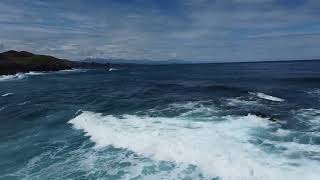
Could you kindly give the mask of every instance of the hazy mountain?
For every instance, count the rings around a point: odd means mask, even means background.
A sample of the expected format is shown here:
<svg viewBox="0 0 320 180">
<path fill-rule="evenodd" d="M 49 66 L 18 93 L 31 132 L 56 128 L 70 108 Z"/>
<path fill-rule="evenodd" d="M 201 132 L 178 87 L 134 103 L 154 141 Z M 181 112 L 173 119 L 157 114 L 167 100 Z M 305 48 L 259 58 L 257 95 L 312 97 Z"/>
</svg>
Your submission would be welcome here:
<svg viewBox="0 0 320 180">
<path fill-rule="evenodd" d="M 109 58 L 111 59 L 97 58 L 88 58 L 82 61 L 85 62 L 90 62 L 103 63 L 120 64 L 146 64 L 150 65 L 171 64 L 188 64 L 192 63 L 191 61 L 179 60 L 174 59 L 170 60 L 147 60 L 145 59 L 141 60 L 129 59 L 131 60 L 125 59 L 115 59 Z"/>
</svg>

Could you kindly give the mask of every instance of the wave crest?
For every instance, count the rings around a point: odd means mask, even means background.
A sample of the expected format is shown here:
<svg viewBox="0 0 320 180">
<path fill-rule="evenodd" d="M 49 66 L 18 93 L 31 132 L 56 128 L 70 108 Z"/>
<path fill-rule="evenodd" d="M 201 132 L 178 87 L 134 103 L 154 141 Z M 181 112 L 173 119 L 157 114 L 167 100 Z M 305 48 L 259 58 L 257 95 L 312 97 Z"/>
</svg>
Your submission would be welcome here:
<svg viewBox="0 0 320 180">
<path fill-rule="evenodd" d="M 22 79 L 27 75 L 20 73 L 12 75 L 1 75 L 0 77 L 0 81 L 4 81 L 17 80 Z"/>
<path fill-rule="evenodd" d="M 277 97 L 266 94 L 259 92 L 254 93 L 256 92 L 250 92 L 250 94 L 257 96 L 259 98 L 271 101 L 277 102 L 281 102 L 285 101 L 284 99 Z"/>
<path fill-rule="evenodd" d="M 275 154 L 268 154 L 249 142 L 252 138 L 251 131 L 261 131 L 269 126 L 269 122 L 265 119 L 254 115 L 240 116 L 225 116 L 223 121 L 213 122 L 200 122 L 184 117 L 176 117 L 172 118 L 129 115 L 115 116 L 85 111 L 68 122 L 76 129 L 84 130 L 86 136 L 90 136 L 91 141 L 95 142 L 97 148 L 111 145 L 117 148 L 122 148 L 130 150 L 141 155 L 149 157 L 156 160 L 195 165 L 208 175 L 213 176 L 218 176 L 225 179 L 297 179 L 303 173 L 309 175 L 304 179 L 315 179 L 320 168 L 314 162 L 301 159 L 291 159 Z M 299 167 L 291 165 L 299 163 Z"/>
<path fill-rule="evenodd" d="M 72 69 L 68 70 L 52 71 L 45 72 L 39 71 L 32 71 L 25 73 L 19 73 L 12 75 L 0 75 L 0 82 L 2 81 L 6 81 L 17 80 L 22 79 L 29 76 L 45 75 L 52 74 L 62 74 L 76 72 L 84 72 L 89 71 L 86 69 Z"/>
</svg>

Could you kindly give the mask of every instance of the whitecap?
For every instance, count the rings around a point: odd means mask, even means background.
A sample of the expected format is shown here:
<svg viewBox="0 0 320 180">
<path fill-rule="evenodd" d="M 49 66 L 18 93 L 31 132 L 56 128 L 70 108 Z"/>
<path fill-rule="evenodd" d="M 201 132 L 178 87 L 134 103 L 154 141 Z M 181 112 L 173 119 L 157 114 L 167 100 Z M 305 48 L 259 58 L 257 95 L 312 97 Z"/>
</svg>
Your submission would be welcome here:
<svg viewBox="0 0 320 180">
<path fill-rule="evenodd" d="M 304 92 L 308 94 L 308 96 L 309 96 L 316 100 L 316 101 L 320 101 L 320 89 L 310 89 L 312 90 L 308 90 Z"/>
<path fill-rule="evenodd" d="M 259 104 L 259 102 L 252 100 L 246 100 L 239 98 L 229 98 L 224 100 L 226 100 L 226 105 L 229 106 L 257 106 L 262 104 Z"/>
<path fill-rule="evenodd" d="M 25 101 L 17 104 L 19 105 L 20 106 L 30 103 L 30 101 Z"/>
<path fill-rule="evenodd" d="M 293 131 L 282 129 L 276 129 L 278 130 L 274 132 L 273 135 L 280 136 L 280 137 L 283 136 L 287 136 L 291 134 L 292 132 Z"/>
<path fill-rule="evenodd" d="M 317 163 L 309 159 L 290 159 L 279 154 L 271 153 L 267 153 L 248 141 L 252 138 L 251 132 L 258 130 L 262 131 L 270 126 L 270 122 L 266 119 L 254 115 L 240 116 L 229 116 L 221 117 L 224 121 L 212 122 L 198 122 L 186 117 L 176 117 L 172 118 L 162 117 L 152 117 L 132 115 L 115 116 L 85 111 L 69 121 L 75 129 L 83 130 L 88 137 L 96 144 L 96 148 L 105 147 L 111 145 L 117 148 L 122 148 L 130 150 L 138 154 L 160 161 L 167 161 L 185 164 L 192 164 L 198 167 L 206 174 L 215 177 L 217 176 L 223 179 L 301 179 L 301 174 L 304 174 L 304 179 L 317 179 L 319 176 L 320 168 Z"/>
<path fill-rule="evenodd" d="M 6 81 L 19 80 L 25 78 L 29 76 L 40 75 L 48 74 L 49 73 L 42 72 L 38 72 L 30 71 L 32 72 L 23 73 L 19 73 L 11 75 L 1 75 L 0 77 L 0 81 Z"/>
<path fill-rule="evenodd" d="M 284 99 L 277 97 L 266 94 L 260 92 L 254 93 L 255 92 L 250 92 L 250 94 L 257 96 L 259 98 L 271 101 L 280 102 L 286 101 Z"/>
<path fill-rule="evenodd" d="M 186 102 L 172 103 L 164 107 L 162 106 L 158 106 L 154 108 L 148 110 L 144 112 L 140 112 L 140 114 L 148 114 L 152 116 L 162 115 L 167 113 L 172 114 L 173 111 L 175 115 L 176 114 L 179 114 L 180 116 L 197 118 L 195 119 L 200 120 L 211 120 L 216 116 L 213 116 L 221 112 L 220 108 L 215 105 L 210 101 L 190 101 Z"/>
<path fill-rule="evenodd" d="M 25 73 L 19 73 L 12 75 L 1 75 L 0 77 L 0 81 L 6 81 L 17 80 L 22 79 L 29 76 L 47 75 L 50 74 L 61 74 L 77 72 L 85 72 L 89 70 L 87 69 L 69 69 L 69 70 L 51 71 L 32 71 Z"/>
<path fill-rule="evenodd" d="M 9 96 L 15 94 L 13 93 L 6 93 L 1 95 L 3 97 Z"/>
<path fill-rule="evenodd" d="M 320 96 L 320 89 L 314 89 L 306 91 L 306 93 L 310 94 L 311 95 L 318 96 L 316 97 Z"/>
<path fill-rule="evenodd" d="M 119 69 L 115 68 L 109 68 L 109 71 L 117 71 Z"/>
<path fill-rule="evenodd" d="M 168 106 L 171 108 L 182 109 L 186 109 L 189 110 L 194 109 L 194 108 L 202 103 L 202 101 L 194 101 L 190 102 L 178 103 L 173 103 Z"/>
<path fill-rule="evenodd" d="M 307 123 L 307 124 L 311 125 L 311 129 L 315 129 L 320 128 L 320 111 L 319 109 L 315 109 L 311 108 L 309 109 L 301 109 L 295 112 L 294 112 L 297 119 L 303 123 Z"/>
<path fill-rule="evenodd" d="M 6 81 L 15 80 L 22 79 L 27 76 L 24 75 L 26 74 L 19 73 L 18 74 L 10 75 L 1 75 L 0 77 L 0 81 Z"/>
<path fill-rule="evenodd" d="M 29 75 L 43 75 L 47 73 L 43 72 L 30 71 L 30 72 L 24 74 Z"/>
<path fill-rule="evenodd" d="M 65 70 L 56 71 L 53 73 L 63 73 L 61 74 L 65 73 L 80 72 L 87 72 L 88 70 L 88 69 L 74 68 L 73 69 L 69 69 Z"/>
</svg>

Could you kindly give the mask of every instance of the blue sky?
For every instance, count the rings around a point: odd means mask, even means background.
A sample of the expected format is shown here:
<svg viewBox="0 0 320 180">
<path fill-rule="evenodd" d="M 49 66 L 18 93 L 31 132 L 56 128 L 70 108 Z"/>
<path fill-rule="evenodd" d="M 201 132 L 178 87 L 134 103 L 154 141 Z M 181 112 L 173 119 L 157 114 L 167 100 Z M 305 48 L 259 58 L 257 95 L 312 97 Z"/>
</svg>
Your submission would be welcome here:
<svg viewBox="0 0 320 180">
<path fill-rule="evenodd" d="M 226 62 L 231 61 L 251 61 L 291 59 L 311 59 L 320 58 L 320 0 L 314 0 L 49 0 L 0 0 L 0 51 L 11 49 L 26 50 L 43 54 L 48 54 L 63 58 L 79 60 L 89 57 L 162 60 L 171 59 L 180 59 L 196 61 Z"/>
</svg>

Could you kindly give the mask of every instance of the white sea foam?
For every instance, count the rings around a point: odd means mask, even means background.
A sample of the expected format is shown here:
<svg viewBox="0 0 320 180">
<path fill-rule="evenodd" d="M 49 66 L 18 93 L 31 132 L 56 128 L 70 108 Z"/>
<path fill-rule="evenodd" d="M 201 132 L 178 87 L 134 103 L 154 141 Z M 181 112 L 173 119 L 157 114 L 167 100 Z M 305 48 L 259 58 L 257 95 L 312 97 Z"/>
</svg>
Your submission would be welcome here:
<svg viewBox="0 0 320 180">
<path fill-rule="evenodd" d="M 319 97 L 320 95 L 320 89 L 311 89 L 313 90 L 309 90 L 305 92 L 309 94 L 312 95 Z"/>
<path fill-rule="evenodd" d="M 109 71 L 117 71 L 119 69 L 115 68 L 109 68 Z"/>
<path fill-rule="evenodd" d="M 170 115 L 173 112 L 178 115 L 184 117 L 192 117 L 194 121 L 195 120 L 202 121 L 208 121 L 216 119 L 216 115 L 221 112 L 221 109 L 215 105 L 210 101 L 195 101 L 193 102 L 189 101 L 191 102 L 177 103 L 173 103 L 166 106 L 158 106 L 156 107 L 143 112 L 139 112 L 139 114 L 147 114 L 150 116 L 157 116 L 169 113 Z"/>
<path fill-rule="evenodd" d="M 299 143 L 292 141 L 294 142 L 280 142 L 270 141 L 266 140 L 265 142 L 267 142 L 273 144 L 277 147 L 283 148 L 281 147 L 284 147 L 288 149 L 284 152 L 288 154 L 293 154 L 299 152 L 301 152 L 316 153 L 320 159 L 320 147 L 319 145 L 307 144 L 303 144 Z"/>
<path fill-rule="evenodd" d="M 202 105 L 200 104 L 204 102 L 201 101 L 197 101 L 195 102 L 176 103 L 173 103 L 168 106 L 171 108 L 182 109 L 191 110 L 195 108 L 197 106 Z"/>
<path fill-rule="evenodd" d="M 203 116 L 201 117 L 205 116 L 207 118 L 209 116 L 211 116 L 219 112 L 219 109 L 213 106 L 213 105 L 210 107 L 202 105 L 198 105 L 200 106 L 193 109 L 181 114 L 181 116 L 196 116 L 198 117 Z"/>
<path fill-rule="evenodd" d="M 6 93 L 1 95 L 3 97 L 9 96 L 14 94 L 12 93 Z"/>
<path fill-rule="evenodd" d="M 320 102 L 320 89 L 312 89 L 310 90 L 305 91 L 308 95 L 309 96 L 313 98 L 315 98 L 313 99 Z"/>
<path fill-rule="evenodd" d="M 258 130 L 262 131 L 270 126 L 269 121 L 265 119 L 252 115 L 238 117 L 232 116 L 220 117 L 225 120 L 216 122 L 198 122 L 186 117 L 164 118 L 166 117 L 151 117 L 131 115 L 124 115 L 120 117 L 84 111 L 84 112 L 68 122 L 75 128 L 83 130 L 86 134 L 95 143 L 97 148 L 104 147 L 111 145 L 118 148 L 122 148 L 130 150 L 138 154 L 149 157 L 156 160 L 195 165 L 201 169 L 204 173 L 213 177 L 218 176 L 224 179 L 301 179 L 302 173 L 304 179 L 318 179 L 320 170 L 320 166 L 314 161 L 307 159 L 290 159 L 279 154 L 271 153 L 267 153 L 248 141 L 253 138 L 251 132 Z"/>
<path fill-rule="evenodd" d="M 252 100 L 245 100 L 238 98 L 230 98 L 226 99 L 226 105 L 231 106 L 257 106 L 262 104 L 259 104 L 259 102 Z"/>
<path fill-rule="evenodd" d="M 24 74 L 29 75 L 43 75 L 47 73 L 43 72 L 30 71 L 30 72 Z"/>
<path fill-rule="evenodd" d="M 29 76 L 47 75 L 50 74 L 61 74 L 77 72 L 85 72 L 89 70 L 87 69 L 71 69 L 69 70 L 51 71 L 44 72 L 40 71 L 39 72 L 33 71 L 31 71 L 27 73 L 19 73 L 12 75 L 1 75 L 0 78 L 0 82 L 2 81 L 6 81 L 17 80 L 22 79 Z"/>
<path fill-rule="evenodd" d="M 196 116 L 198 118 L 212 116 L 217 113 L 220 112 L 220 109 L 214 105 L 209 101 L 197 101 L 195 102 L 178 103 L 174 103 L 170 104 L 168 108 L 171 109 L 181 110 L 185 110 L 186 112 L 181 113 L 180 116 L 185 116 L 192 117 Z M 207 103 L 208 103 L 207 105 L 203 105 Z"/>
<path fill-rule="evenodd" d="M 21 79 L 25 77 L 25 74 L 19 73 L 18 74 L 10 75 L 1 75 L 0 78 L 0 83 L 1 81 L 5 81 L 16 80 Z"/>
<path fill-rule="evenodd" d="M 279 136 L 286 136 L 292 133 L 291 131 L 282 129 L 279 129 L 273 133 L 274 135 Z"/>
<path fill-rule="evenodd" d="M 81 179 L 109 179 L 108 177 L 113 176 L 120 177 L 116 174 L 123 174 L 120 178 L 125 180 L 138 179 L 164 179 L 168 180 L 183 179 L 199 179 L 200 169 L 181 164 L 177 165 L 169 162 L 158 162 L 148 158 L 136 156 L 136 154 L 128 153 L 122 150 L 120 151 L 108 150 L 109 148 L 96 149 L 86 148 L 87 141 L 84 144 L 77 148 L 69 152 L 70 144 L 37 154 L 33 158 L 29 159 L 27 163 L 18 170 L 10 174 L 3 176 L 0 175 L 0 179 L 7 179 L 14 176 L 17 179 L 67 179 L 71 177 L 73 179 L 78 179 L 79 176 L 74 176 L 74 174 L 81 173 Z M 206 180 L 211 178 L 200 178 Z M 48 164 L 48 160 L 53 163 Z M 123 166 L 120 164 L 127 164 Z"/>
<path fill-rule="evenodd" d="M 320 127 L 320 111 L 319 109 L 315 109 L 309 108 L 311 109 L 301 109 L 295 112 L 296 117 L 299 121 L 303 121 L 303 123 L 307 123 L 307 124 L 311 125 L 312 129 L 319 129 Z"/>
<path fill-rule="evenodd" d="M 32 72 L 24 73 L 19 73 L 11 75 L 1 75 L 0 77 L 0 81 L 4 81 L 17 80 L 22 79 L 28 76 L 39 75 L 48 74 L 44 72 L 36 72 L 30 71 Z"/>
<path fill-rule="evenodd" d="M 53 73 L 63 73 L 78 72 L 86 72 L 89 70 L 87 69 L 69 69 L 65 70 L 56 71 Z"/>
<path fill-rule="evenodd" d="M 285 101 L 284 99 L 277 97 L 276 97 L 262 93 L 261 92 L 253 93 L 251 92 L 250 94 L 254 95 L 262 99 L 268 100 L 270 101 L 281 102 Z"/>
</svg>

